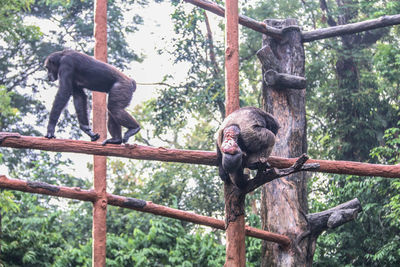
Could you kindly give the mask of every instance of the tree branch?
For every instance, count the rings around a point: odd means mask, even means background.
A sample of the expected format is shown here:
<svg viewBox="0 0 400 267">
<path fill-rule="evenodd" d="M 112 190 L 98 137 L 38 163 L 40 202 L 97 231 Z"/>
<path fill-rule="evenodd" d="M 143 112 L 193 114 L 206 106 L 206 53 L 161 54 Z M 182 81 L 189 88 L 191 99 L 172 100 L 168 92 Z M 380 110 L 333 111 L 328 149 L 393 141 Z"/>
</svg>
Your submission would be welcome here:
<svg viewBox="0 0 400 267">
<path fill-rule="evenodd" d="M 254 30 L 268 35 L 278 39 L 281 39 L 281 30 L 271 27 L 267 26 L 265 23 L 256 21 L 256 20 L 250 18 L 242 15 L 239 15 L 239 24 L 245 26 Z M 184 1 L 192 4 L 209 11 L 222 17 L 226 16 L 225 15 L 225 11 L 224 7 L 222 7 L 210 1 L 204 0 L 184 0 Z"/>
<path fill-rule="evenodd" d="M 258 171 L 256 175 L 253 179 L 249 180 L 245 190 L 246 194 L 253 191 L 264 184 L 272 181 L 279 178 L 301 171 L 313 171 L 317 170 L 320 166 L 318 163 L 306 164 L 304 163 L 310 158 L 305 154 L 298 158 L 294 164 L 288 168 L 280 169 L 274 168 L 268 169 L 265 171 Z"/>
<path fill-rule="evenodd" d="M 302 32 L 302 42 L 309 42 L 321 39 L 356 33 L 370 30 L 400 24 L 400 14 L 397 15 L 385 16 L 376 19 L 368 20 L 361 22 L 354 23 L 325 28 L 307 32 Z"/>
<path fill-rule="evenodd" d="M 308 224 L 309 222 L 310 231 L 313 236 L 317 236 L 321 234 L 325 230 L 329 229 L 333 229 L 345 223 L 355 219 L 358 213 L 362 211 L 362 207 L 360 201 L 356 198 L 352 200 L 341 204 L 335 207 L 321 212 L 309 214 L 307 216 Z"/>
<path fill-rule="evenodd" d="M 307 244 L 308 249 L 315 250 L 315 244 L 317 239 L 322 232 L 328 229 L 333 229 L 348 222 L 353 220 L 357 218 L 358 213 L 362 211 L 362 207 L 361 204 L 357 198 L 349 201 L 341 204 L 335 207 L 322 212 L 314 213 L 306 215 L 307 225 L 308 229 L 296 237 L 293 244 L 295 248 L 299 251 L 301 251 L 299 245 L 305 238 L 309 237 Z"/>
<path fill-rule="evenodd" d="M 316 40 L 328 38 L 343 35 L 361 32 L 374 29 L 400 24 L 400 14 L 397 15 L 385 16 L 375 19 L 354 23 L 326 28 L 316 30 L 307 32 L 302 32 L 302 42 L 310 42 Z M 277 39 L 282 39 L 282 30 L 271 27 L 262 22 L 260 22 L 242 15 L 239 15 L 239 24 Z M 205 0 L 184 0 L 184 1 L 192 4 L 216 14 L 223 17 L 225 16 L 225 9 L 222 7 L 212 2 Z M 333 18 L 329 16 L 330 24 L 333 24 Z"/>
</svg>

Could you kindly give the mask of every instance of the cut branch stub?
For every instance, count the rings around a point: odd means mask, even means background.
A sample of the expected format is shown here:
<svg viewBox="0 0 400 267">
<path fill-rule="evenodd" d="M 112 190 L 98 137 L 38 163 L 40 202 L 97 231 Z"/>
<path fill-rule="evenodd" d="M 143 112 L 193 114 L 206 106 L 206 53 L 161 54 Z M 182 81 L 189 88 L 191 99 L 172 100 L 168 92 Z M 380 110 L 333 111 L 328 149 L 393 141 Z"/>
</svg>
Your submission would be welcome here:
<svg viewBox="0 0 400 267">
<path fill-rule="evenodd" d="M 305 88 L 306 86 L 306 79 L 303 77 L 301 77 L 293 75 L 281 73 L 279 73 L 271 69 L 267 71 L 266 71 L 264 75 L 264 80 L 266 84 L 276 89 L 283 88 L 298 89 L 300 90 Z"/>
<path fill-rule="evenodd" d="M 275 45 L 265 45 L 257 52 L 257 56 L 262 64 L 263 71 L 263 79 L 266 86 L 276 89 L 296 89 L 301 90 L 305 89 L 306 85 L 306 79 L 303 77 L 295 73 L 290 73 L 293 69 L 284 67 L 281 49 L 276 48 L 279 46 L 285 46 L 285 44 L 293 42 L 293 38 L 295 39 L 300 38 L 300 29 L 297 25 L 293 25 L 287 24 L 282 29 L 282 40 L 270 40 Z M 295 57 L 295 58 L 299 56 L 297 53 L 292 51 L 289 55 Z M 271 25 L 274 25 L 274 21 L 272 21 Z"/>
</svg>

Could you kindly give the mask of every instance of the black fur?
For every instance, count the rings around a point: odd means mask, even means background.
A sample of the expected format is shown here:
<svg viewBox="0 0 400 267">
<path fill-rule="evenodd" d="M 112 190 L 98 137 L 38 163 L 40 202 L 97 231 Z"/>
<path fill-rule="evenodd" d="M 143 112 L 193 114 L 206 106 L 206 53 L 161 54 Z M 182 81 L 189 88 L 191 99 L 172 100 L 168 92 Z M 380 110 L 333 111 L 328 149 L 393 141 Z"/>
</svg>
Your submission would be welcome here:
<svg viewBox="0 0 400 267">
<path fill-rule="evenodd" d="M 109 143 L 116 144 L 126 143 L 130 137 L 134 135 L 140 130 L 140 126 L 134 118 L 125 111 L 131 100 L 133 93 L 136 89 L 136 84 L 134 80 L 128 77 L 114 67 L 77 51 L 68 50 L 51 53 L 46 59 L 45 66 L 48 72 L 49 81 L 54 81 L 59 80 L 59 88 L 50 113 L 50 117 L 47 130 L 46 138 L 55 138 L 54 133 L 57 122 L 62 111 L 72 95 L 81 130 L 82 129 L 94 142 L 100 137 L 98 133 L 93 133 L 89 125 L 87 105 L 87 97 L 83 90 L 85 88 L 90 90 L 108 93 L 108 120 L 107 125 L 112 138 L 105 140 L 102 145 Z M 128 129 L 122 139 L 121 125 Z"/>
</svg>

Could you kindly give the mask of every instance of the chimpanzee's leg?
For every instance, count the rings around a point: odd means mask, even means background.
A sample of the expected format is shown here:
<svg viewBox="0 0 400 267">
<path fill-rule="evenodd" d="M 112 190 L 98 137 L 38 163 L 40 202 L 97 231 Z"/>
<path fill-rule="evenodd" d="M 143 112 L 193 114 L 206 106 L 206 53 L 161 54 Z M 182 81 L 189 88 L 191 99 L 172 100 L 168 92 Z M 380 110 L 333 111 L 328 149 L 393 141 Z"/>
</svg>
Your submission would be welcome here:
<svg viewBox="0 0 400 267">
<path fill-rule="evenodd" d="M 121 127 L 114 119 L 111 113 L 109 112 L 108 111 L 108 115 L 107 126 L 109 131 L 112 137 L 112 138 L 103 141 L 102 145 L 111 144 L 121 144 L 122 142 L 122 138 Z"/>
<path fill-rule="evenodd" d="M 108 100 L 108 108 L 110 115 L 116 123 L 109 125 L 109 129 L 110 133 L 117 132 L 115 129 L 116 125 L 125 127 L 128 129 L 124 135 L 122 142 L 126 143 L 130 137 L 136 134 L 140 129 L 140 127 L 136 120 L 126 111 L 124 110 L 129 104 L 131 100 L 133 92 L 135 91 L 135 87 L 133 81 L 117 82 L 111 89 L 109 93 Z M 117 135 L 116 137 L 112 136 L 112 139 L 118 139 Z"/>
</svg>

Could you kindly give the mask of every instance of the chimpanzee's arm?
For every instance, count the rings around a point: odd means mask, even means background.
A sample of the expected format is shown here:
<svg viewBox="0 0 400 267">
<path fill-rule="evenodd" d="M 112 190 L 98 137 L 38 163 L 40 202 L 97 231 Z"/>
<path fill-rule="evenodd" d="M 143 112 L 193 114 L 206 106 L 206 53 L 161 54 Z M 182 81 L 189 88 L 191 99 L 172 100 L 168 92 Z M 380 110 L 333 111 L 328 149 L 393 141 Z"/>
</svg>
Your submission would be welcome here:
<svg viewBox="0 0 400 267">
<path fill-rule="evenodd" d="M 73 71 L 71 66 L 66 64 L 60 65 L 59 72 L 59 88 L 54 101 L 50 114 L 49 122 L 48 124 L 46 138 L 55 138 L 54 134 L 56 125 L 62 111 L 68 102 L 68 101 L 72 94 L 72 78 Z"/>
</svg>

